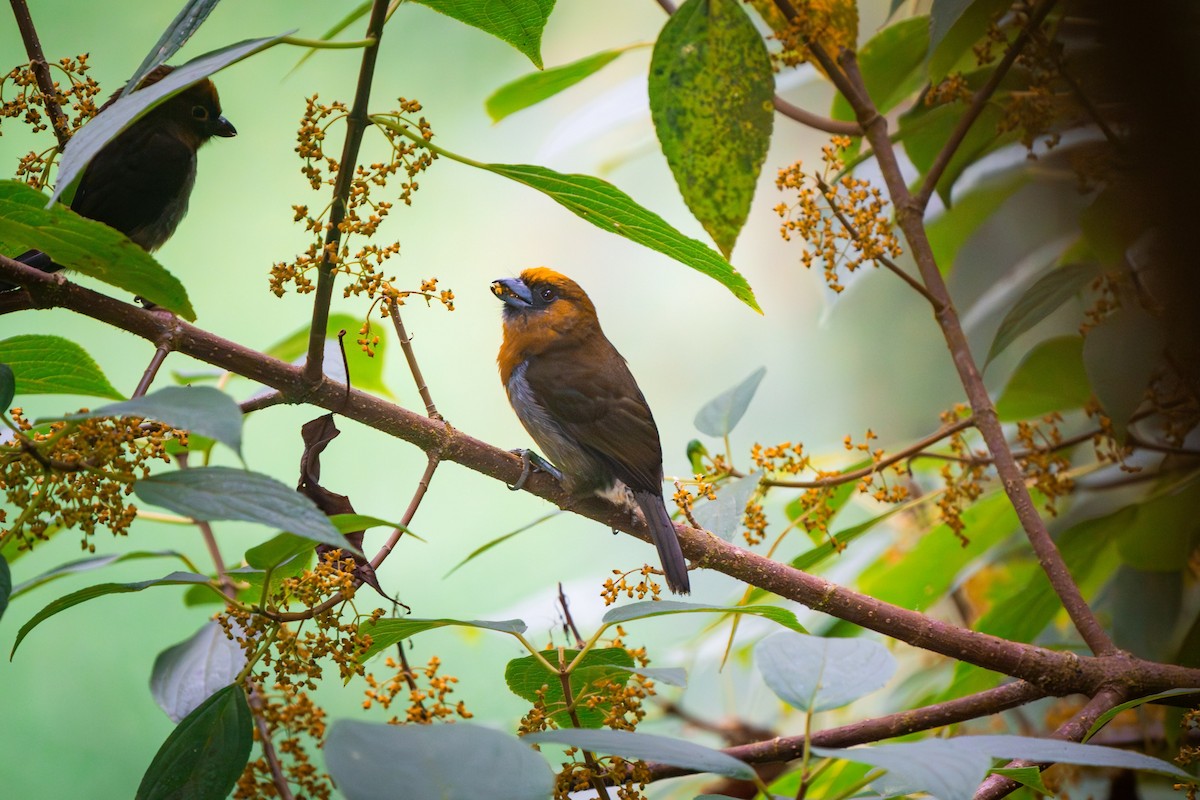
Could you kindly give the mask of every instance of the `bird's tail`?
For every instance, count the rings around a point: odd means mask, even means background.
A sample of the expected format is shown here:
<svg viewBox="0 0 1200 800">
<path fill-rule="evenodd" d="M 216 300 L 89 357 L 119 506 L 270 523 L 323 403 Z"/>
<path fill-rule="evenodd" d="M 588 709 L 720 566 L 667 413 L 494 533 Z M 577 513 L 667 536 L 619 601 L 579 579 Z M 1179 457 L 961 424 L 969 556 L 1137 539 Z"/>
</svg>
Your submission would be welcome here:
<svg viewBox="0 0 1200 800">
<path fill-rule="evenodd" d="M 54 262 L 50 257 L 40 250 L 28 250 L 13 259 L 47 273 L 63 270 L 62 266 Z M 0 292 L 12 290 L 19 288 L 16 284 L 5 281 L 0 281 Z"/>
<path fill-rule="evenodd" d="M 634 491 L 633 496 L 645 517 L 653 542 L 657 549 L 668 587 L 675 594 L 690 594 L 688 568 L 671 519 L 661 494 Z"/>
</svg>

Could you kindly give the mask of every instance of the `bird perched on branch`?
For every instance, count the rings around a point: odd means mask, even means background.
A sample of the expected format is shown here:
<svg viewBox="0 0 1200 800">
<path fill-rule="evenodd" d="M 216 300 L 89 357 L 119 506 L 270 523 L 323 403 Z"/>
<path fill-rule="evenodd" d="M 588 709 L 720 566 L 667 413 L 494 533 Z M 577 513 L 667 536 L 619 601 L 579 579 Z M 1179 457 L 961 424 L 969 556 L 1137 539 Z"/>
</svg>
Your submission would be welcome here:
<svg viewBox="0 0 1200 800">
<path fill-rule="evenodd" d="M 162 102 L 106 144 L 85 168 L 70 206 L 78 214 L 114 227 L 150 253 L 160 247 L 173 233 L 186 213 L 196 174 L 197 150 L 212 137 L 235 137 L 236 129 L 221 113 L 220 100 L 215 85 L 206 78 Z M 42 252 L 31 249 L 16 259 L 46 272 L 64 269 Z M 173 71 L 173 67 L 161 64 L 142 81 L 142 87 L 157 83 Z M 125 91 L 121 88 L 98 110 L 101 115 Z"/>
<path fill-rule="evenodd" d="M 690 592 L 688 568 L 662 495 L 663 466 L 660 439 L 652 414 L 626 363 L 601 329 L 593 303 L 575 281 L 547 268 L 526 269 L 518 278 L 493 281 L 492 292 L 503 301 L 503 341 L 498 358 L 500 375 L 515 413 L 541 450 L 559 468 L 565 489 L 576 498 L 596 494 L 622 506 L 641 509 L 658 552 L 669 590 L 681 595 Z"/>
</svg>

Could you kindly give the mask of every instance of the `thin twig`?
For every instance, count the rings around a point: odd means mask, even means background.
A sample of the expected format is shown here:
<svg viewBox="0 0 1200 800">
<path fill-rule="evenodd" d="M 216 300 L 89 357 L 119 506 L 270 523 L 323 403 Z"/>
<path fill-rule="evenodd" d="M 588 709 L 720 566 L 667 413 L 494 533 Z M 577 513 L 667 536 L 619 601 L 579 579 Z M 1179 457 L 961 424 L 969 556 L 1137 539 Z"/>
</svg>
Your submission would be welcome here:
<svg viewBox="0 0 1200 800">
<path fill-rule="evenodd" d="M 270 728 L 264 713 L 264 699 L 259 686 L 252 680 L 247 682 L 249 687 L 248 700 L 259 736 L 259 740 L 262 751 L 272 776 L 272 781 L 280 795 L 281 800 L 295 800 L 287 779 L 283 772 L 281 763 L 270 734 Z"/>
<path fill-rule="evenodd" d="M 158 345 L 132 396 L 134 398 L 142 397 L 146 394 L 153 382 L 161 366 L 171 351 L 170 345 L 164 342 Z"/>
<path fill-rule="evenodd" d="M 406 330 L 401 318 L 397 303 L 393 302 L 390 306 L 389 312 L 399 341 L 420 396 L 426 407 L 426 413 L 431 418 L 440 420 L 444 419 L 438 411 L 433 401 L 428 387 L 416 358 L 411 339 Z"/>
<path fill-rule="evenodd" d="M 981 376 L 944 279 L 939 269 L 923 223 L 923 207 L 916 203 L 908 189 L 893 146 L 887 135 L 887 121 L 879 115 L 871 102 L 854 54 L 844 50 L 838 59 L 853 91 L 849 100 L 866 132 L 897 211 L 897 222 L 903 232 L 926 287 L 934 298 L 934 316 L 942 332 L 971 407 L 975 423 L 995 461 L 996 470 L 1044 571 L 1085 643 L 1096 655 L 1112 655 L 1118 651 L 1112 640 L 1088 605 L 1033 503 L 1022 472 L 1008 444 L 993 403 Z"/>
<path fill-rule="evenodd" d="M 239 408 L 244 415 L 280 404 L 286 403 L 287 399 L 283 393 L 277 390 L 273 390 L 251 398 L 239 404 Z"/>
<path fill-rule="evenodd" d="M 822 116 L 795 105 L 776 94 L 773 99 L 773 104 L 776 111 L 791 119 L 814 129 L 835 135 L 858 137 L 862 135 L 862 129 L 857 123 L 831 119 Z"/>
<path fill-rule="evenodd" d="M 928 204 L 942 176 L 973 125 L 991 100 L 997 88 L 1036 31 L 1055 4 L 1056 0 L 1044 0 L 1031 14 L 1026 25 L 1010 46 L 985 83 L 976 93 L 924 176 L 920 189 L 913 197 L 914 208 L 923 211 Z"/>
<path fill-rule="evenodd" d="M 70 137 L 69 122 L 56 99 L 57 94 L 41 44 L 25 0 L 10 0 L 16 22 L 30 60 L 30 66 L 38 85 L 43 105 L 52 124 L 51 127 L 58 142 L 60 151 L 66 147 Z"/>
<path fill-rule="evenodd" d="M 576 649 L 582 650 L 585 645 L 584 640 L 579 631 L 574 621 L 569 609 L 569 604 L 564 592 L 562 584 L 560 580 L 557 587 L 559 604 L 562 610 L 564 622 L 564 628 L 569 631 L 574 636 L 576 644 Z"/>
<path fill-rule="evenodd" d="M 387 0 L 374 0 L 365 38 L 375 41 L 364 48 L 354 101 L 346 120 L 345 138 L 329 214 L 328 227 L 318 273 L 304 374 L 309 385 L 316 385 L 321 379 L 323 372 L 324 345 L 335 278 L 330 255 L 338 252 L 342 234 L 341 224 L 344 219 L 363 135 L 369 124 L 368 106 L 378 51 L 388 5 Z"/>
<path fill-rule="evenodd" d="M 1118 152 L 1124 151 L 1125 143 L 1112 128 L 1096 106 L 1087 95 L 1081 84 L 1077 82 L 1067 69 L 1065 60 L 1061 55 L 1044 36 L 1039 27 L 1033 29 L 1033 35 L 1039 44 L 1050 56 L 1054 61 L 1059 75 L 1068 86 L 1080 104 L 1095 123 L 1111 146 Z"/>
<path fill-rule="evenodd" d="M 577 729 L 584 729 L 577 710 L 571 686 L 570 677 L 565 660 L 563 651 L 560 647 L 558 673 L 566 707 L 573 726 Z M 608 792 L 600 772 L 600 768 L 592 752 L 583 748 L 579 748 L 590 773 L 590 781 L 597 794 L 598 798 L 608 798 Z"/>
</svg>

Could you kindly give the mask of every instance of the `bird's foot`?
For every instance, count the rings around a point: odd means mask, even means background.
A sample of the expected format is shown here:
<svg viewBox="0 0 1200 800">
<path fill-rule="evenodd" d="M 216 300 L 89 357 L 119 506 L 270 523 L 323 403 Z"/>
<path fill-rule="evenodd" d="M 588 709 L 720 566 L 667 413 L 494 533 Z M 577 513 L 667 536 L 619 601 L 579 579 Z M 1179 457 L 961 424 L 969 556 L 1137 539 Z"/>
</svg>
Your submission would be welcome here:
<svg viewBox="0 0 1200 800">
<path fill-rule="evenodd" d="M 563 474 L 555 466 L 533 451 L 528 449 L 520 449 L 509 451 L 521 457 L 522 465 L 522 473 L 516 482 L 511 485 L 506 485 L 509 490 L 516 491 L 523 489 L 525 484 L 532 473 L 538 471 L 552 475 L 556 480 L 563 481 Z"/>
</svg>

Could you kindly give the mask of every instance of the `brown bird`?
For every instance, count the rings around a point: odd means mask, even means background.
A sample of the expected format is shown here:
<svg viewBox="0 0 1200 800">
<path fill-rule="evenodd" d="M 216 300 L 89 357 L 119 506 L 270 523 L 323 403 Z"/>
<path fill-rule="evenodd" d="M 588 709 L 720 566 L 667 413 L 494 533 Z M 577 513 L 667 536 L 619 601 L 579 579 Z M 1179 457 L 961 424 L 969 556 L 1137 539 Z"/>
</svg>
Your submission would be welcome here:
<svg viewBox="0 0 1200 800">
<path fill-rule="evenodd" d="M 215 85 L 206 78 L 161 103 L 105 145 L 85 168 L 70 207 L 77 213 L 115 228 L 151 253 L 171 236 L 185 215 L 196 176 L 197 150 L 212 137 L 235 137 L 236 129 L 221 113 L 220 100 Z M 39 250 L 28 251 L 16 259 L 49 273 L 64 269 Z M 174 67 L 160 65 L 141 82 L 143 87 L 156 83 L 172 72 Z M 124 88 L 113 95 L 97 113 L 101 114 L 122 94 Z"/>
<path fill-rule="evenodd" d="M 547 268 L 526 269 L 519 278 L 493 281 L 492 292 L 503 301 L 503 341 L 498 358 L 500 376 L 514 411 L 537 445 L 561 471 L 564 488 L 576 498 L 595 494 L 627 508 L 640 508 L 656 546 L 669 589 L 680 595 L 690 591 L 687 565 L 662 495 L 663 468 L 660 438 L 651 411 L 625 361 L 603 333 L 593 303 L 575 281 Z"/>
</svg>

